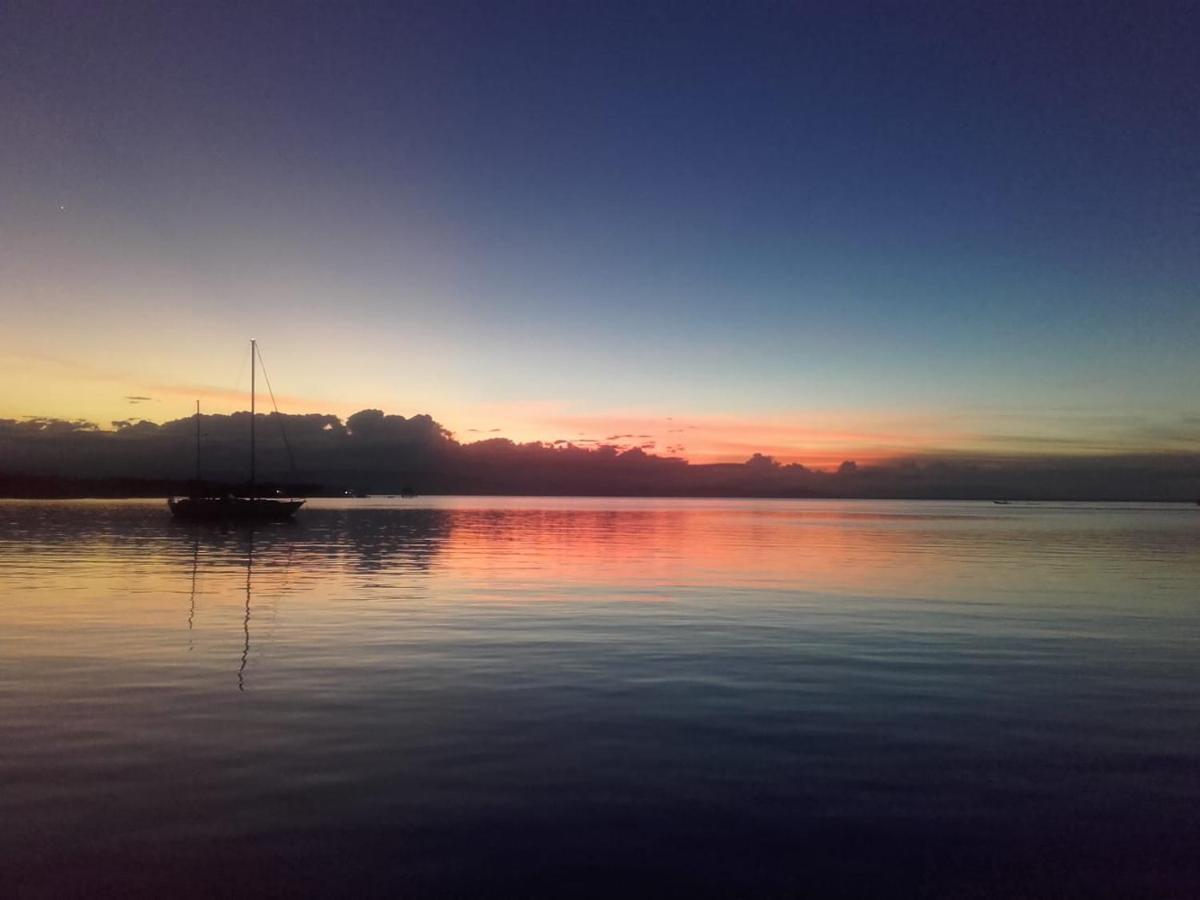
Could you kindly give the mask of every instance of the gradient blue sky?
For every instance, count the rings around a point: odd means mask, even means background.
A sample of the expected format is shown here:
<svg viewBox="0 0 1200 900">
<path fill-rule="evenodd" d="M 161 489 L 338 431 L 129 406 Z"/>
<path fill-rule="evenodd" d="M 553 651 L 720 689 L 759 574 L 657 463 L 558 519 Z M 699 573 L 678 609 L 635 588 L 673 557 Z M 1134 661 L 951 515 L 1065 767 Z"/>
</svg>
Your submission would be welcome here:
<svg viewBox="0 0 1200 900">
<path fill-rule="evenodd" d="M 1 7 L 0 292 L 6 336 L 0 348 L 0 415 L 176 418 L 199 396 L 211 410 L 243 408 L 245 338 L 258 336 L 289 411 L 429 412 L 465 439 L 482 432 L 551 440 L 638 429 L 694 458 L 739 458 L 751 447 L 802 460 L 919 452 L 1091 452 L 1196 448 L 1200 321 L 1200 15 L 1195 4 L 615 4 L 54 3 L 17 1 Z"/>
</svg>

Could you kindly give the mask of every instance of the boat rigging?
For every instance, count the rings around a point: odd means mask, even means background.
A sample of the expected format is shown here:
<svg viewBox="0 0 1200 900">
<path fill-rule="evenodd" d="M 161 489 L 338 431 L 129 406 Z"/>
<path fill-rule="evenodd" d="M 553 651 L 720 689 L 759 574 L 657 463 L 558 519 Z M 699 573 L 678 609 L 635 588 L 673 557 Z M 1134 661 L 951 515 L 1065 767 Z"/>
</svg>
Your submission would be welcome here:
<svg viewBox="0 0 1200 900">
<path fill-rule="evenodd" d="M 229 493 L 219 496 L 206 496 L 200 481 L 200 417 L 198 400 L 196 414 L 196 484 L 192 494 L 186 497 L 168 497 L 168 508 L 178 518 L 197 520 L 276 520 L 289 518 L 305 503 L 305 499 L 277 496 L 261 496 L 257 484 L 256 457 L 256 369 L 261 357 L 255 340 L 251 338 L 250 441 L 249 477 L 247 490 L 242 494 Z M 291 447 L 287 444 L 285 432 L 284 439 L 290 461 L 292 460 Z M 274 405 L 274 395 L 267 377 L 268 388 Z"/>
</svg>

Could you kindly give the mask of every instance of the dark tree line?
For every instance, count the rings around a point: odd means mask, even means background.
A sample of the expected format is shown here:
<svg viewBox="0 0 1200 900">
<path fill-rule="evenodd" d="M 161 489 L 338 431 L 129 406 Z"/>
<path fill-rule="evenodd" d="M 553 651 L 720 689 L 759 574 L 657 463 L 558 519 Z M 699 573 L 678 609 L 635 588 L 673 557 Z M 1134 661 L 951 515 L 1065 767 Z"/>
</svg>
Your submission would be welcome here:
<svg viewBox="0 0 1200 900">
<path fill-rule="evenodd" d="M 740 464 L 693 465 L 682 459 L 611 444 L 584 447 L 566 443 L 516 443 L 501 437 L 462 443 L 429 415 L 402 416 L 365 409 L 343 420 L 328 414 L 257 416 L 259 481 L 294 486 L 308 491 L 394 493 L 409 487 L 421 493 L 475 493 L 687 496 L 1187 500 L 1200 496 L 1200 455 L 905 460 L 883 465 L 861 465 L 849 460 L 830 473 L 756 454 Z M 196 473 L 196 419 L 192 417 L 162 423 L 119 421 L 106 431 L 89 422 L 48 419 L 0 420 L 0 492 L 7 496 L 153 495 L 183 490 Z M 248 474 L 250 413 L 200 416 L 200 474 L 206 482 L 233 485 L 243 482 Z"/>
</svg>

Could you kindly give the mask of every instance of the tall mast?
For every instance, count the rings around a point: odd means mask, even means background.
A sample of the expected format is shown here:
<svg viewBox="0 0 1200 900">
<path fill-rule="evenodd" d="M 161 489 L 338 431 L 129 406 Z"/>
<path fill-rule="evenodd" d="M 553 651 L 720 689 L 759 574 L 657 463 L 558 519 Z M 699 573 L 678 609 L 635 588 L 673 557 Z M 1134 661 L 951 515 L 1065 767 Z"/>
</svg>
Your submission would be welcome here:
<svg viewBox="0 0 1200 900">
<path fill-rule="evenodd" d="M 196 489 L 199 490 L 199 483 L 201 479 L 201 464 L 200 460 L 201 444 L 200 400 L 196 400 L 195 427 L 196 445 L 195 468 L 195 479 L 197 483 Z"/>
<path fill-rule="evenodd" d="M 251 496 L 254 496 L 256 477 L 255 467 L 256 463 L 255 454 L 255 373 L 256 341 L 251 338 L 251 408 L 250 431 L 250 482 Z"/>
</svg>

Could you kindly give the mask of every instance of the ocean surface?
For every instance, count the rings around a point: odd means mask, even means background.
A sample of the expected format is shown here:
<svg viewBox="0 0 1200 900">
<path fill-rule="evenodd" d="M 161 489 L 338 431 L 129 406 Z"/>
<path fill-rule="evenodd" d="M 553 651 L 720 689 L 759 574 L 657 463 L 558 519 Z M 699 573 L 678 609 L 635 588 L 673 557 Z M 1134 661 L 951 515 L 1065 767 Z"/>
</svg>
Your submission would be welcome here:
<svg viewBox="0 0 1200 900">
<path fill-rule="evenodd" d="M 225 528 L 173 522 L 162 502 L 0 502 L 0 896 L 431 896 L 1200 897 L 1200 509 L 1179 505 L 486 498 L 311 501 L 292 524 Z"/>
</svg>

